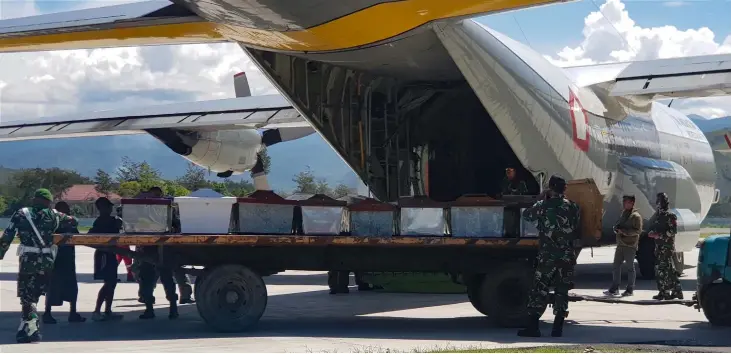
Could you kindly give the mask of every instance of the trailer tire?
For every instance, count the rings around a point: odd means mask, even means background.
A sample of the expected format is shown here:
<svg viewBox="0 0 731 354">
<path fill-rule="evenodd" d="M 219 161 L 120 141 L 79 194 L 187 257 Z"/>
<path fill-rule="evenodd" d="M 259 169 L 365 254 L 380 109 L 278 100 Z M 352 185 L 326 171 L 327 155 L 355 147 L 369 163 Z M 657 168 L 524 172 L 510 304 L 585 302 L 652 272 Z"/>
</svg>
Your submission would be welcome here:
<svg viewBox="0 0 731 354">
<path fill-rule="evenodd" d="M 473 276 L 470 281 L 466 285 L 467 291 L 467 295 L 469 300 L 475 309 L 484 315 L 489 316 L 487 309 L 484 308 L 481 299 L 482 299 L 481 290 L 482 283 L 484 279 L 484 275 L 477 276 Z"/>
<path fill-rule="evenodd" d="M 528 322 L 527 301 L 533 284 L 534 270 L 529 263 L 510 263 L 497 268 L 485 275 L 477 293 L 474 295 L 479 295 L 479 300 L 472 303 L 480 312 L 487 315 L 493 323 L 500 327 L 510 328 L 526 326 Z"/>
<path fill-rule="evenodd" d="M 654 244 L 653 240 L 648 237 L 644 236 L 640 238 L 636 255 L 640 275 L 641 279 L 650 280 L 654 279 L 655 275 L 655 265 Z"/>
<path fill-rule="evenodd" d="M 704 314 L 711 324 L 715 326 L 731 326 L 731 284 L 723 283 L 718 284 L 710 284 L 704 292 L 701 303 Z"/>
<path fill-rule="evenodd" d="M 221 332 L 233 333 L 247 330 L 256 325 L 266 309 L 267 301 L 267 290 L 264 282 L 260 275 L 248 268 L 240 265 L 223 265 L 212 269 L 206 273 L 196 287 L 197 298 L 196 304 L 200 315 L 206 323 Z"/>
</svg>

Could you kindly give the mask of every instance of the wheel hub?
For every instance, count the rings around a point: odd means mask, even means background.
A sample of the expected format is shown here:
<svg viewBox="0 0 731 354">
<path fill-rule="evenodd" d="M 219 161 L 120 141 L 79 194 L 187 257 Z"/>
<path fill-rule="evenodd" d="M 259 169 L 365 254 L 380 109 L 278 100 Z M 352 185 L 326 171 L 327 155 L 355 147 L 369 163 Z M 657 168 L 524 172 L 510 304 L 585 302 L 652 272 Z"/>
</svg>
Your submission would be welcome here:
<svg viewBox="0 0 731 354">
<path fill-rule="evenodd" d="M 242 307 L 246 305 L 246 295 L 244 287 L 241 285 L 229 283 L 221 287 L 221 288 L 218 292 L 219 302 L 219 306 L 229 311 L 238 311 Z"/>
</svg>

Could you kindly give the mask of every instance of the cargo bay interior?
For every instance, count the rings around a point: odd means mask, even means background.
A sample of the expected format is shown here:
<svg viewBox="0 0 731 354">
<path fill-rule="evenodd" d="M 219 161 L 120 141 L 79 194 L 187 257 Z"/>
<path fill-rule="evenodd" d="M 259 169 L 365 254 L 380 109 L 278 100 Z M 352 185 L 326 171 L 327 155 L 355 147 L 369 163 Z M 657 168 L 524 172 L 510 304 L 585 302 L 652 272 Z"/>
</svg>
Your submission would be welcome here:
<svg viewBox="0 0 731 354">
<path fill-rule="evenodd" d="M 452 201 L 466 194 L 498 195 L 507 166 L 515 168 L 519 178 L 525 180 L 531 194 L 538 194 L 539 186 L 535 179 L 522 165 L 442 45 L 431 30 L 421 30 L 416 33 L 407 33 L 387 44 L 373 46 L 350 52 L 294 55 L 244 48 L 282 93 L 286 94 L 322 135 L 369 187 L 374 196 L 383 201 L 397 201 L 400 197 L 424 195 L 438 201 Z"/>
</svg>

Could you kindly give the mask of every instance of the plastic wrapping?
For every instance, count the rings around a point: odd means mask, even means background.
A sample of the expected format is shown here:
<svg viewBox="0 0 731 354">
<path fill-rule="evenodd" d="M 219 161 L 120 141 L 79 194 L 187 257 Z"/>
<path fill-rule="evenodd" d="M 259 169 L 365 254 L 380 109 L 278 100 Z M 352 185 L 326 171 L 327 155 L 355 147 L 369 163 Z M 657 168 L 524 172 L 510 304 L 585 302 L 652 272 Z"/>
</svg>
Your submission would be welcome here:
<svg viewBox="0 0 731 354">
<path fill-rule="evenodd" d="M 166 233 L 171 231 L 172 215 L 172 201 L 168 199 L 122 199 L 124 228 L 124 233 Z"/>
<path fill-rule="evenodd" d="M 502 237 L 504 232 L 504 208 L 497 206 L 471 206 L 461 207 L 451 207 L 451 220 L 452 236 L 459 237 Z"/>
<path fill-rule="evenodd" d="M 285 199 L 271 191 L 257 191 L 244 198 L 239 198 L 238 203 L 238 233 L 243 234 L 263 234 L 286 235 L 292 234 L 293 230 L 293 222 L 294 210 L 297 204 L 296 201 Z"/>
<path fill-rule="evenodd" d="M 445 236 L 446 225 L 444 215 L 444 210 L 441 208 L 402 208 L 400 214 L 400 234 L 404 236 Z"/>
<path fill-rule="evenodd" d="M 521 237 L 528 238 L 536 238 L 540 235 L 539 234 L 537 227 L 536 222 L 529 222 L 524 219 L 522 217 L 520 218 L 521 222 L 521 227 L 520 231 L 521 233 Z M 525 209 L 526 208 L 522 208 L 521 211 L 521 216 Z"/>
</svg>

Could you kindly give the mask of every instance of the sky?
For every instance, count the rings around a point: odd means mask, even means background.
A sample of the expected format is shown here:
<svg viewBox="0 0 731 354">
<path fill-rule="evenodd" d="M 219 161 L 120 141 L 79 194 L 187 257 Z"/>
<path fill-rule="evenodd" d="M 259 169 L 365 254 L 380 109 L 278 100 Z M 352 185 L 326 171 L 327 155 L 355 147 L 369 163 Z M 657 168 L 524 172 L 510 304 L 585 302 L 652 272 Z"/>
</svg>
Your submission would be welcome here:
<svg viewBox="0 0 731 354">
<path fill-rule="evenodd" d="M 254 95 L 276 93 L 275 89 L 236 44 L 206 44 L 7 54 L 0 55 L 0 119 L 7 121 L 23 118 L 55 115 L 83 111 L 115 109 L 125 107 L 234 97 L 232 76 L 241 71 L 247 72 Z M 561 66 L 722 53 L 731 53 L 731 22 L 726 21 L 731 13 L 731 0 L 584 0 L 481 17 L 480 21 L 530 46 L 556 64 Z M 66 0 L 0 0 L 0 18 L 12 18 L 124 3 L 131 0 L 70 1 Z M 731 98 L 677 100 L 672 105 L 688 114 L 696 114 L 709 118 L 731 115 Z"/>
</svg>

